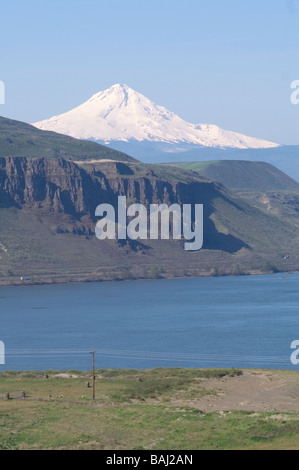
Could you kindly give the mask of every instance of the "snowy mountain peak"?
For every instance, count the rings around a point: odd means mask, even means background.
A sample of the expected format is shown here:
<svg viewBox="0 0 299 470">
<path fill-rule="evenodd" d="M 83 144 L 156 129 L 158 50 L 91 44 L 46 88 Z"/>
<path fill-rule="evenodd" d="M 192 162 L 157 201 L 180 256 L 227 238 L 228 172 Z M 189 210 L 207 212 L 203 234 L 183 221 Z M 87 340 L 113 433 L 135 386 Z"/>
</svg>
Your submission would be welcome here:
<svg viewBox="0 0 299 470">
<path fill-rule="evenodd" d="M 106 99 L 113 98 L 113 96 L 120 98 L 124 98 L 127 99 L 128 97 L 129 92 L 133 92 L 134 94 L 134 90 L 133 90 L 126 85 L 124 84 L 116 84 L 104 91 L 99 92 L 93 95 L 88 101 L 93 101 L 91 100 L 97 99 L 101 100 Z"/>
<path fill-rule="evenodd" d="M 34 123 L 33 125 L 43 130 L 49 130 L 79 138 L 104 142 L 117 141 L 140 141 L 195 144 L 203 147 L 258 148 L 278 147 L 278 144 L 224 130 L 215 125 L 209 124 L 192 124 L 185 121 L 177 115 L 163 107 L 156 104 L 143 95 L 124 84 L 116 84 L 105 90 L 97 93 L 81 105 L 69 111 L 46 120 Z"/>
</svg>

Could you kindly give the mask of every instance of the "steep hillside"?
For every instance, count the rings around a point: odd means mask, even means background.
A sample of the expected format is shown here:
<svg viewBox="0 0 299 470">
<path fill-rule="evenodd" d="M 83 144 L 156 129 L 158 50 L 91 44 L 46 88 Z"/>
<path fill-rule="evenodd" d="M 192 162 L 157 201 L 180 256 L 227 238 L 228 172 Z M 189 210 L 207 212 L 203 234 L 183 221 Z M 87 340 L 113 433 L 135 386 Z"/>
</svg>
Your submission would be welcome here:
<svg viewBox="0 0 299 470">
<path fill-rule="evenodd" d="M 44 159 L 0 158 L 0 278 L 3 282 L 20 282 L 20 276 L 30 276 L 29 282 L 64 282 L 70 280 L 126 279 L 155 277 L 216 275 L 298 269 L 297 255 L 299 255 L 296 229 L 273 215 L 268 215 L 232 194 L 221 185 L 205 179 L 193 172 L 166 166 L 104 162 L 79 164 L 59 158 Z M 128 203 L 139 202 L 147 207 L 152 203 L 204 204 L 204 248 L 196 252 L 185 251 L 183 240 L 98 240 L 95 236 L 95 209 L 101 202 L 116 205 L 118 195 L 126 195 Z M 291 252 L 292 256 L 285 258 Z"/>
</svg>

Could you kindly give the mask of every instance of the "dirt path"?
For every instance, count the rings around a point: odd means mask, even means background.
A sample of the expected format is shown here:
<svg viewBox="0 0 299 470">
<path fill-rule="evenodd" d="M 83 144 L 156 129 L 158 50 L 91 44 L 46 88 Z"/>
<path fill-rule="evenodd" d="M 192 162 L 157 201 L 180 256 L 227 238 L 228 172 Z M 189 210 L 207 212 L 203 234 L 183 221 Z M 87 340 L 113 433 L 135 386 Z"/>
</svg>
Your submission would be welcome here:
<svg viewBox="0 0 299 470">
<path fill-rule="evenodd" d="M 244 371 L 241 376 L 231 377 L 225 377 L 221 379 L 209 379 L 201 381 L 198 385 L 198 389 L 199 397 L 189 401 L 177 399 L 171 400 L 172 404 L 180 406 L 190 406 L 195 407 L 205 412 L 217 411 L 234 410 L 290 412 L 299 412 L 299 371 L 276 371 Z M 214 394 L 209 394 L 200 396 L 200 388 L 209 389 L 214 390 Z M 196 396 L 196 387 L 193 393 Z"/>
</svg>

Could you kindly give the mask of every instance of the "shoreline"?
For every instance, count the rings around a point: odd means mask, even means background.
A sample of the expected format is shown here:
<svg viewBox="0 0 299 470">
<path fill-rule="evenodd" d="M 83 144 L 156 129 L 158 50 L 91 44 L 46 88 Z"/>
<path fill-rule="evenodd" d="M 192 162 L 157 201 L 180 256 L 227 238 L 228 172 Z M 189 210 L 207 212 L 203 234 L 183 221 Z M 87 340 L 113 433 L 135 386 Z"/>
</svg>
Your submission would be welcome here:
<svg viewBox="0 0 299 470">
<path fill-rule="evenodd" d="M 109 277 L 105 278 L 87 277 L 85 278 L 79 277 L 72 279 L 66 277 L 60 279 L 50 278 L 35 280 L 20 280 L 6 281 L 0 280 L 0 287 L 11 287 L 34 286 L 56 285 L 67 284 L 90 283 L 115 282 L 145 281 L 156 280 L 186 279 L 211 278 L 238 277 L 284 274 L 298 274 L 299 271 L 295 270 L 285 271 L 279 271 L 275 272 L 271 271 L 253 270 L 249 270 L 248 272 L 240 274 L 230 273 L 214 275 L 216 274 L 203 273 L 197 276 L 184 276 L 160 275 L 157 277 L 145 277 L 135 278 L 117 277 L 113 278 Z"/>
<path fill-rule="evenodd" d="M 275 372 L 288 373 L 299 373 L 299 364 L 298 369 L 294 368 L 282 368 L 275 367 L 271 368 L 267 367 L 259 367 L 253 368 L 233 366 L 227 367 L 222 367 L 218 366 L 212 367 L 194 367 L 172 366 L 174 367 L 166 366 L 159 366 L 147 368 L 138 368 L 118 367 L 96 368 L 95 371 L 96 374 L 101 371 L 110 372 L 108 371 L 121 372 L 133 371 L 139 373 L 153 371 L 157 370 L 162 371 L 171 371 L 178 370 L 186 372 L 187 371 L 227 371 L 236 372 L 241 371 L 241 375 L 246 372 L 259 373 Z M 92 369 L 68 369 L 64 368 L 26 369 L 2 369 L 0 364 L 0 380 L 5 373 L 10 375 L 27 374 L 38 374 L 42 375 L 47 374 L 66 374 L 70 378 L 76 377 L 79 375 L 92 374 Z"/>
</svg>

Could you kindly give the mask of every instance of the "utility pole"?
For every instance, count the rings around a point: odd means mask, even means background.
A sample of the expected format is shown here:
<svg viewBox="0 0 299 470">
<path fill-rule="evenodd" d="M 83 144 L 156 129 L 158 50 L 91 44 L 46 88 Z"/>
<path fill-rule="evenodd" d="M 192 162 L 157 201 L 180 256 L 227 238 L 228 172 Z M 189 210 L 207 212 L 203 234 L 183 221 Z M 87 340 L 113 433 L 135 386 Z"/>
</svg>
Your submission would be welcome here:
<svg viewBox="0 0 299 470">
<path fill-rule="evenodd" d="M 95 352 L 94 350 L 89 353 L 92 354 L 92 370 L 93 374 L 92 379 L 93 397 L 94 400 L 95 398 L 95 363 L 94 358 Z"/>
</svg>

